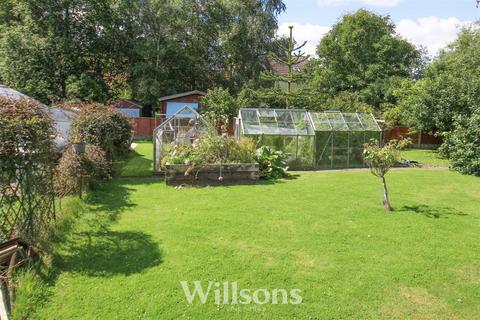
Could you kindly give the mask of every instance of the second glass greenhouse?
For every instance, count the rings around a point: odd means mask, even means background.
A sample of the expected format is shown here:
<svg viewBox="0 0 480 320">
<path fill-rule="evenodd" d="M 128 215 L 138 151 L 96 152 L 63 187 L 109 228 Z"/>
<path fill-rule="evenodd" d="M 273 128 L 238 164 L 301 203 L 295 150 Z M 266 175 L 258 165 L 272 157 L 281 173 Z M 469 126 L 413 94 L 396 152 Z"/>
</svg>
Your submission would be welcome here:
<svg viewBox="0 0 480 320">
<path fill-rule="evenodd" d="M 335 169 L 364 167 L 363 152 L 363 144 L 373 139 L 381 142 L 382 136 L 382 130 L 371 113 L 345 113 L 338 111 L 330 111 L 316 112 L 296 109 L 240 109 L 236 124 L 236 137 L 246 136 L 255 139 L 258 145 L 266 145 L 284 152 L 288 155 L 289 166 L 293 169 L 301 170 L 314 169 Z"/>
</svg>

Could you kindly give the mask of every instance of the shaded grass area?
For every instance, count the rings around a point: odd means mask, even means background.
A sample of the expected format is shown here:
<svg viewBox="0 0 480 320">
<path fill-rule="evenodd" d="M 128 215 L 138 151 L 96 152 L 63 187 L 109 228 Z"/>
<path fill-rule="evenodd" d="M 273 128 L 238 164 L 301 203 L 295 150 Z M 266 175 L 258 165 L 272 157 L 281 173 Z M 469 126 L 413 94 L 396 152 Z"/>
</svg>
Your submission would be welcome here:
<svg viewBox="0 0 480 320">
<path fill-rule="evenodd" d="M 121 177 L 147 177 L 152 175 L 153 171 L 153 143 L 149 140 L 139 140 L 134 142 L 138 145 L 135 149 L 131 151 L 120 159 L 120 167 L 119 172 Z"/>
<path fill-rule="evenodd" d="M 402 319 L 475 319 L 480 315 L 480 233 L 480 179 L 442 170 L 404 169 L 391 171 L 388 176 L 392 203 L 396 210 L 393 214 L 385 213 L 380 204 L 381 182 L 366 171 L 300 173 L 295 179 L 249 186 L 178 189 L 166 187 L 163 182 L 149 179 L 118 179 L 105 185 L 86 202 L 84 211 L 70 234 L 56 246 L 58 273 L 52 283 L 50 298 L 38 310 L 38 319 L 349 319 L 383 318 Z M 237 281 L 240 288 L 300 288 L 303 299 L 302 305 L 216 306 L 211 295 L 205 305 L 198 302 L 188 306 L 180 285 L 181 281 Z"/>
<path fill-rule="evenodd" d="M 439 167 L 449 167 L 450 164 L 448 159 L 441 158 L 437 150 L 430 150 L 410 149 L 402 151 L 402 158 L 409 160 L 413 160 L 419 162 L 421 165 L 425 165 Z"/>
</svg>

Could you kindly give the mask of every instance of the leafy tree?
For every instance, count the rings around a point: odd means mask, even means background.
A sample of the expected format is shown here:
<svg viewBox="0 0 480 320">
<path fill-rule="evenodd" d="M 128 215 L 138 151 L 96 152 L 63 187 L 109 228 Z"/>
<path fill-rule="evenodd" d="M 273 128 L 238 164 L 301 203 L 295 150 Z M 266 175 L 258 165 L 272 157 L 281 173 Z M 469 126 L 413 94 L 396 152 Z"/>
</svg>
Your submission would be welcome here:
<svg viewBox="0 0 480 320">
<path fill-rule="evenodd" d="M 86 74 L 82 74 L 78 79 L 76 76 L 71 76 L 67 79 L 66 88 L 67 99 L 74 100 L 78 99 L 82 101 L 99 102 L 106 102 L 105 84 L 102 85 L 101 83 L 90 76 Z"/>
<path fill-rule="evenodd" d="M 238 107 L 236 99 L 229 93 L 228 89 L 220 88 L 215 88 L 207 91 L 207 95 L 201 99 L 202 111 L 210 120 L 217 124 L 226 124 L 231 121 L 236 116 L 238 111 Z"/>
<path fill-rule="evenodd" d="M 362 101 L 372 106 L 378 111 L 382 110 L 382 105 L 389 102 L 387 98 L 392 86 L 396 84 L 391 78 L 410 78 L 417 77 L 423 65 L 422 52 L 413 45 L 399 36 L 395 31 L 395 25 L 388 16 L 382 16 L 362 9 L 354 13 L 345 15 L 341 19 L 321 41 L 317 48 L 318 59 L 315 64 L 311 84 L 319 93 L 332 97 L 342 92 L 355 92 L 361 97 Z"/>
<path fill-rule="evenodd" d="M 396 163 L 400 161 L 400 150 L 408 143 L 407 140 L 400 142 L 392 140 L 384 146 L 380 147 L 377 141 L 371 142 L 364 145 L 364 158 L 371 171 L 372 174 L 380 178 L 382 181 L 384 191 L 382 203 L 386 211 L 393 211 L 389 198 L 389 194 L 385 177 L 389 171 Z"/>
<path fill-rule="evenodd" d="M 443 154 L 448 156 L 452 164 L 452 168 L 461 173 L 480 176 L 480 109 L 477 109 L 471 117 L 460 116 L 456 118 L 454 125 L 456 129 L 445 134 L 445 141 L 440 150 Z"/>
<path fill-rule="evenodd" d="M 418 129 L 439 131 L 440 133 L 452 131 L 455 127 L 455 119 L 459 116 L 469 117 L 474 111 L 480 107 L 480 57 L 478 53 L 480 49 L 480 31 L 475 28 L 464 29 L 455 42 L 451 44 L 447 50 L 443 51 L 437 59 L 426 69 L 424 77 L 420 81 L 404 84 L 397 92 L 399 109 L 404 116 L 404 121 Z"/>
</svg>

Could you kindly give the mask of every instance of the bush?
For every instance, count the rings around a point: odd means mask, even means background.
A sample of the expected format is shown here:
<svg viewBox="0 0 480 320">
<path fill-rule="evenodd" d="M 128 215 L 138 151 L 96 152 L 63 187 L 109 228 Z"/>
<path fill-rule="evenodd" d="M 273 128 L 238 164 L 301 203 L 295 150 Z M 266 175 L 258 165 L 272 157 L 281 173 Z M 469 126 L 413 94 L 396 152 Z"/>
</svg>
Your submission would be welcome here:
<svg viewBox="0 0 480 320">
<path fill-rule="evenodd" d="M 441 154 L 445 156 L 450 160 L 453 169 L 461 173 L 480 176 L 480 110 L 474 113 L 471 117 L 459 117 L 455 122 L 455 130 L 445 134 L 445 141 L 440 150 Z"/>
<path fill-rule="evenodd" d="M 268 146 L 262 146 L 256 151 L 255 160 L 259 163 L 261 176 L 266 179 L 277 179 L 288 176 L 287 170 L 288 170 L 287 160 L 287 156 L 283 152 L 274 150 Z"/>
<path fill-rule="evenodd" d="M 0 238 L 6 239 L 21 235 L 26 241 L 36 245 L 44 235 L 44 232 L 55 215 L 53 185 L 54 159 L 54 144 L 53 139 L 56 133 L 54 129 L 52 120 L 48 117 L 45 108 L 32 100 L 11 100 L 0 97 Z"/>
<path fill-rule="evenodd" d="M 86 145 L 85 152 L 82 156 L 76 154 L 73 147 L 69 147 L 63 154 L 56 169 L 55 184 L 55 189 L 56 193 L 62 196 L 81 193 L 79 179 L 82 179 L 82 187 L 89 189 L 94 189 L 99 181 L 112 179 L 112 169 L 111 162 L 106 159 L 105 153 L 100 147 L 93 145 Z"/>
<path fill-rule="evenodd" d="M 74 140 L 79 140 L 86 143 L 100 146 L 106 153 L 107 159 L 111 160 L 118 156 L 128 152 L 133 136 L 133 129 L 126 117 L 113 108 L 98 104 L 90 104 L 84 106 L 75 120 L 72 125 L 72 136 Z"/>
</svg>

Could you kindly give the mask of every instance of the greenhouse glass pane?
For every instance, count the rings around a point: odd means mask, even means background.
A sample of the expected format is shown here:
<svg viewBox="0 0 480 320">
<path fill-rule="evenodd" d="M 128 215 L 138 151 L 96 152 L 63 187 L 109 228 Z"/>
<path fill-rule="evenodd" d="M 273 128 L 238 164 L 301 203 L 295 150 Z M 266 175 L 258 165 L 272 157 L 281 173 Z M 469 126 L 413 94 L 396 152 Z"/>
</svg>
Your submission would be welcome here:
<svg viewBox="0 0 480 320">
<path fill-rule="evenodd" d="M 343 116 L 348 126 L 351 131 L 364 131 L 363 125 L 362 124 L 357 116 L 357 114 L 355 113 L 343 113 Z"/>
<path fill-rule="evenodd" d="M 360 168 L 365 166 L 363 156 L 363 148 L 351 148 L 349 152 L 349 167 L 352 168 Z"/>
<path fill-rule="evenodd" d="M 358 114 L 364 126 L 366 131 L 381 131 L 381 130 L 378 124 L 372 114 L 368 113 L 360 113 Z"/>
<path fill-rule="evenodd" d="M 315 130 L 318 131 L 331 131 L 332 127 L 329 122 L 328 117 L 325 113 L 321 112 L 312 112 L 311 115 L 313 123 L 314 121 Z"/>
<path fill-rule="evenodd" d="M 257 123 L 250 122 L 252 123 L 247 122 L 243 122 L 244 130 L 244 134 L 247 135 L 261 135 L 263 132 L 262 127 Z"/>
<path fill-rule="evenodd" d="M 328 112 L 324 113 L 326 114 L 331 125 L 334 131 L 348 131 L 349 129 L 341 113 L 339 112 Z"/>
<path fill-rule="evenodd" d="M 253 122 L 258 123 L 258 119 L 256 110 L 252 110 L 250 109 L 248 110 L 245 109 L 241 110 L 241 116 L 243 121 L 246 122 Z"/>
<path fill-rule="evenodd" d="M 319 169 L 327 169 L 331 168 L 332 144 L 331 138 L 333 133 L 329 132 L 320 131 L 322 132 L 316 132 L 315 139 L 315 155 L 316 167 Z"/>
<path fill-rule="evenodd" d="M 306 112 L 304 111 L 290 111 L 296 130 L 297 130 L 297 134 L 302 135 L 313 135 L 314 133 L 309 120 Z"/>
</svg>

